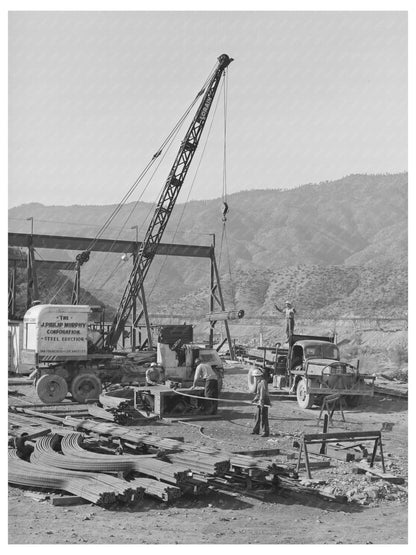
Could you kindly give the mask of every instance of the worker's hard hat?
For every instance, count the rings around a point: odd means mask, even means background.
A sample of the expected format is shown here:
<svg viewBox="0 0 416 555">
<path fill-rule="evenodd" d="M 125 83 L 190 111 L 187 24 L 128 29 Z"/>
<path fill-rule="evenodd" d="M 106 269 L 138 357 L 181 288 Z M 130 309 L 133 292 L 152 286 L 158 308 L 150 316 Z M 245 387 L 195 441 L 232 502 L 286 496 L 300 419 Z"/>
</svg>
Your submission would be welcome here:
<svg viewBox="0 0 416 555">
<path fill-rule="evenodd" d="M 196 357 L 195 362 L 197 364 L 201 363 L 201 361 L 198 357 L 197 359 Z"/>
<path fill-rule="evenodd" d="M 285 301 L 286 306 L 287 305 L 291 305 L 290 301 Z"/>
<path fill-rule="evenodd" d="M 150 367 L 156 367 L 159 365 L 157 363 L 153 362 L 150 364 Z"/>
<path fill-rule="evenodd" d="M 263 376 L 263 372 L 259 369 L 255 368 L 257 369 L 252 370 L 252 375 L 255 377 L 259 377 Z"/>
</svg>

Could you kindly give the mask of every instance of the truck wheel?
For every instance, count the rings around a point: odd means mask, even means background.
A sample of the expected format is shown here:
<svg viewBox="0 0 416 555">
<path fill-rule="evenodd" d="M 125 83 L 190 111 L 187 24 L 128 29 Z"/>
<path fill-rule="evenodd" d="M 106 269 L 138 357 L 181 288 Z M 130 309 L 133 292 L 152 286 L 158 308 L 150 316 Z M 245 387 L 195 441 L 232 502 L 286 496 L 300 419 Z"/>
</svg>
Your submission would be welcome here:
<svg viewBox="0 0 416 555">
<path fill-rule="evenodd" d="M 309 409 L 313 407 L 314 401 L 314 396 L 307 393 L 307 386 L 306 381 L 303 377 L 297 384 L 297 400 L 299 407 L 305 409 Z"/>
<path fill-rule="evenodd" d="M 62 376 L 51 374 L 45 374 L 39 378 L 36 384 L 36 391 L 39 398 L 43 403 L 58 403 L 64 400 L 68 392 L 68 388 L 67 384 L 65 380 Z"/>
<path fill-rule="evenodd" d="M 256 378 L 254 374 L 257 371 L 256 368 L 251 367 L 248 371 L 247 378 L 248 385 L 248 389 L 250 393 L 255 393 L 256 389 Z"/>
<path fill-rule="evenodd" d="M 87 399 L 91 399 L 98 400 L 102 390 L 102 386 L 101 381 L 98 377 L 93 374 L 87 374 L 80 374 L 76 376 L 72 382 L 70 390 L 73 397 L 76 401 L 81 403 L 85 403 Z"/>
</svg>

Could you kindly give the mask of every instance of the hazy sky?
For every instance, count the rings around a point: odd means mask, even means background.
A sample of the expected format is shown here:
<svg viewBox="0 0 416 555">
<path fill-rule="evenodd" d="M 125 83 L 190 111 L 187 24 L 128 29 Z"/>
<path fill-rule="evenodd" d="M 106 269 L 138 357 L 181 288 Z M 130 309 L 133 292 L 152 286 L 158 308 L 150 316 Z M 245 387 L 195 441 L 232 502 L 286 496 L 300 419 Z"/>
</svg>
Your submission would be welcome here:
<svg viewBox="0 0 416 555">
<path fill-rule="evenodd" d="M 256 188 L 284 188 L 338 178 L 351 173 L 395 172 L 407 170 L 407 15 L 403 12 L 13 12 L 9 18 L 9 207 L 34 201 L 46 204 L 116 204 L 138 176 L 204 82 L 220 54 L 226 53 L 235 59 L 228 71 L 227 168 L 227 193 Z M 222 196 L 223 157 L 223 101 L 221 97 L 209 140 L 195 183 L 191 174 L 178 201 Z M 168 155 L 160 176 L 147 189 L 142 200 L 155 200 L 176 152 L 176 146 Z"/>
</svg>

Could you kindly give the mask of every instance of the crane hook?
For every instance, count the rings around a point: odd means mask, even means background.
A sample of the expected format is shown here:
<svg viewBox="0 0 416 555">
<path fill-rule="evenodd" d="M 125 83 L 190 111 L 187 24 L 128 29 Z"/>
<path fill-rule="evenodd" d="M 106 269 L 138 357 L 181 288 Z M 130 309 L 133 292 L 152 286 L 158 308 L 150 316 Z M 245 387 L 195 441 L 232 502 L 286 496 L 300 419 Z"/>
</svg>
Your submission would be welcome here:
<svg viewBox="0 0 416 555">
<path fill-rule="evenodd" d="M 227 202 L 224 201 L 223 203 L 222 212 L 222 221 L 224 222 L 228 221 L 227 220 L 226 216 L 229 210 L 229 208 Z"/>
</svg>

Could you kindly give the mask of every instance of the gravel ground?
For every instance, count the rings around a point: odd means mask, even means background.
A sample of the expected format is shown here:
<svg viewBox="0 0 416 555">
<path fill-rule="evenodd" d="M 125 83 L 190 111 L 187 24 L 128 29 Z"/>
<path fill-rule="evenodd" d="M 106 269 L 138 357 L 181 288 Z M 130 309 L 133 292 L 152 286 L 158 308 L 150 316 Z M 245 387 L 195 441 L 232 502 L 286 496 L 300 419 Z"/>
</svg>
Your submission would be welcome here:
<svg viewBox="0 0 416 555">
<path fill-rule="evenodd" d="M 334 426 L 328 431 L 367 430 L 380 430 L 386 422 L 390 431 L 383 432 L 383 445 L 388 472 L 405 477 L 406 483 L 399 487 L 380 480 L 373 481 L 370 476 L 352 474 L 353 463 L 331 460 L 331 467 L 313 471 L 313 481 L 310 485 L 330 492 L 348 494 L 349 503 L 328 502 L 314 496 L 302 496 L 278 492 L 259 500 L 240 495 L 236 497 L 213 492 L 201 499 L 183 498 L 171 506 L 147 499 L 138 507 L 107 510 L 88 504 L 71 507 L 54 507 L 46 500 L 34 500 L 24 488 L 9 487 L 9 544 L 142 544 L 344 544 L 407 544 L 407 401 L 377 396 L 356 409 L 345 411 L 345 423 L 336 412 Z M 230 367 L 227 372 L 222 396 L 234 401 L 220 404 L 220 419 L 194 422 L 187 424 L 161 422 L 146 426 L 146 430 L 168 437 L 181 436 L 200 445 L 236 451 L 278 447 L 284 452 L 293 452 L 293 442 L 303 432 L 310 433 L 321 431 L 317 426 L 318 409 L 302 411 L 294 401 L 283 401 L 272 397 L 273 406 L 270 410 L 271 437 L 250 436 L 254 408 L 245 402 L 253 397 L 246 392 L 246 371 L 237 367 Z M 9 403 L 37 402 L 32 386 L 11 386 L 17 394 L 9 397 Z M 299 476 L 307 482 L 305 472 Z"/>
</svg>

